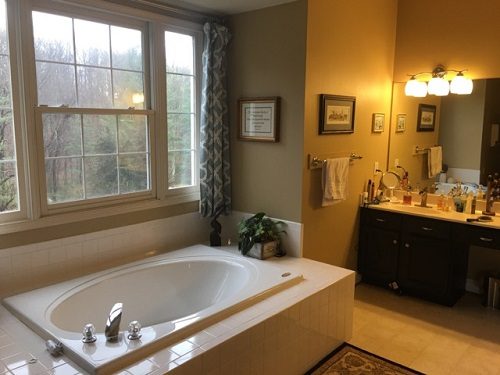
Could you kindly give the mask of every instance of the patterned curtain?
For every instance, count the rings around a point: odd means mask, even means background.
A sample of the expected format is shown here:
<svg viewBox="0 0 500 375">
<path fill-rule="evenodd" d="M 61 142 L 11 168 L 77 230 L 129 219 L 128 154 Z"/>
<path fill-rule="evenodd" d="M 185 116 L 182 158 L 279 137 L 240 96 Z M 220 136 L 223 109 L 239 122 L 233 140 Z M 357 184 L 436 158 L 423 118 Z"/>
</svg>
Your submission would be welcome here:
<svg viewBox="0 0 500 375">
<path fill-rule="evenodd" d="M 222 212 L 228 214 L 231 209 L 231 179 L 230 172 L 229 127 L 227 119 L 228 106 L 227 101 L 226 74 L 226 48 L 230 39 L 229 30 L 224 26 L 214 23 L 205 23 L 204 28 L 205 38 L 202 59 L 203 63 L 202 82 L 201 117 L 200 187 L 201 198 L 200 205 L 200 210 L 203 217 L 212 217 Z"/>
</svg>

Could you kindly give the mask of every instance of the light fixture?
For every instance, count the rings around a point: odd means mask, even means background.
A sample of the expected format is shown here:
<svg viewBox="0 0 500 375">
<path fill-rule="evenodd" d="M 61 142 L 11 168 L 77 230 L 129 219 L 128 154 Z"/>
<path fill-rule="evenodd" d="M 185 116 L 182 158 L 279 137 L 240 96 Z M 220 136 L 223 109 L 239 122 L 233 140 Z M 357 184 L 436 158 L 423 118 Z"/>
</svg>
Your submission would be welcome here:
<svg viewBox="0 0 500 375">
<path fill-rule="evenodd" d="M 471 93 L 473 85 L 471 78 L 466 78 L 463 74 L 464 70 L 457 71 L 459 70 L 446 69 L 443 65 L 439 65 L 431 72 L 425 72 L 409 75 L 410 77 L 405 86 L 405 94 L 408 96 L 421 97 L 425 97 L 428 92 L 429 95 L 444 96 L 448 95 L 449 93 L 463 95 Z M 445 76 L 450 72 L 457 72 L 456 76 L 452 79 L 451 84 Z M 427 84 L 424 80 L 418 80 L 417 76 L 427 75 L 432 77 Z"/>
</svg>

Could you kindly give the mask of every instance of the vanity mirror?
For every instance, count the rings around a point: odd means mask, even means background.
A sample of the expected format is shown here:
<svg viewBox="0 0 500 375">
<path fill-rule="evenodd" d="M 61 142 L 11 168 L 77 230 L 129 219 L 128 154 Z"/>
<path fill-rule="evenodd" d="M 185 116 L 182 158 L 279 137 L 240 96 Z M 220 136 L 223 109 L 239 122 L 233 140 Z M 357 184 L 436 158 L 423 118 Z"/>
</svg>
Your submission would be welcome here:
<svg viewBox="0 0 500 375">
<path fill-rule="evenodd" d="M 388 170 L 396 170 L 395 161 L 399 158 L 399 164 L 408 171 L 411 186 L 431 186 L 437 178 L 428 178 L 426 152 L 421 150 L 437 145 L 442 145 L 443 164 L 449 167 L 445 175 L 438 176 L 443 181 L 470 183 L 485 185 L 488 174 L 500 170 L 500 141 L 499 137 L 500 117 L 500 79 L 474 80 L 474 89 L 471 95 L 452 95 L 440 97 L 429 95 L 423 98 L 409 97 L 404 93 L 405 82 L 394 82 L 388 157 Z M 422 132 L 417 131 L 418 109 L 421 104 L 436 107 L 434 131 Z M 405 114 L 405 131 L 398 130 L 397 121 Z"/>
</svg>

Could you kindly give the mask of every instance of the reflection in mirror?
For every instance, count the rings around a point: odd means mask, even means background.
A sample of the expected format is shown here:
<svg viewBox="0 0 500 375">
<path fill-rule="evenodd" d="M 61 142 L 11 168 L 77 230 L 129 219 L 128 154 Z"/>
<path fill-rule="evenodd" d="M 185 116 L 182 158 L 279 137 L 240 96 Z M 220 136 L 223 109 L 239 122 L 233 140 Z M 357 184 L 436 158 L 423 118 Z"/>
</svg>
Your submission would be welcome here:
<svg viewBox="0 0 500 375">
<path fill-rule="evenodd" d="M 388 159 L 390 169 L 395 164 L 395 159 L 399 159 L 399 164 L 409 172 L 410 187 L 418 187 L 430 186 L 436 181 L 451 183 L 447 188 L 444 184 L 442 189 L 448 189 L 457 182 L 470 183 L 469 189 L 480 183 L 485 186 L 487 175 L 500 170 L 500 144 L 499 140 L 500 108 L 497 103 L 500 97 L 500 79 L 474 80 L 474 89 L 471 95 L 451 95 L 442 97 L 430 96 L 423 98 L 406 97 L 404 93 L 405 83 L 394 83 L 390 139 Z M 425 152 L 414 153 L 414 147 L 427 148 L 438 144 L 442 146 L 443 154 L 443 169 L 447 171 L 433 179 L 428 179 L 427 166 L 427 156 Z M 434 132 L 417 132 L 418 104 L 436 105 L 436 122 Z M 404 130 L 397 126 L 398 116 L 406 115 Z"/>
</svg>

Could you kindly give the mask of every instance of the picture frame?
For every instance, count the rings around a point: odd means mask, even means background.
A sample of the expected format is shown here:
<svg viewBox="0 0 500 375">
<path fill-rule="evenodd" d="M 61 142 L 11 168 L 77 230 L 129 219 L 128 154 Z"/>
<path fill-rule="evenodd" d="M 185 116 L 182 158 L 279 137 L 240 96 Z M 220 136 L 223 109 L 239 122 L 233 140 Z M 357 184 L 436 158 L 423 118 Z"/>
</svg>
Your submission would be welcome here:
<svg viewBox="0 0 500 375">
<path fill-rule="evenodd" d="M 380 113 L 373 113 L 372 118 L 372 132 L 377 133 L 381 133 L 384 131 L 385 115 L 386 114 Z"/>
<path fill-rule="evenodd" d="M 355 107 L 356 98 L 352 96 L 341 96 L 337 95 L 321 94 L 320 99 L 319 128 L 319 135 L 331 134 L 352 133 L 354 132 Z"/>
<path fill-rule="evenodd" d="M 406 114 L 398 114 L 396 118 L 396 132 L 404 132 L 406 128 Z"/>
<path fill-rule="evenodd" d="M 435 127 L 436 107 L 435 105 L 419 104 L 418 110 L 417 127 L 417 132 L 434 131 Z"/>
<path fill-rule="evenodd" d="M 245 141 L 272 142 L 279 142 L 280 114 L 281 97 L 259 97 L 257 98 L 239 98 L 238 103 L 239 129 L 238 139 Z"/>
</svg>

